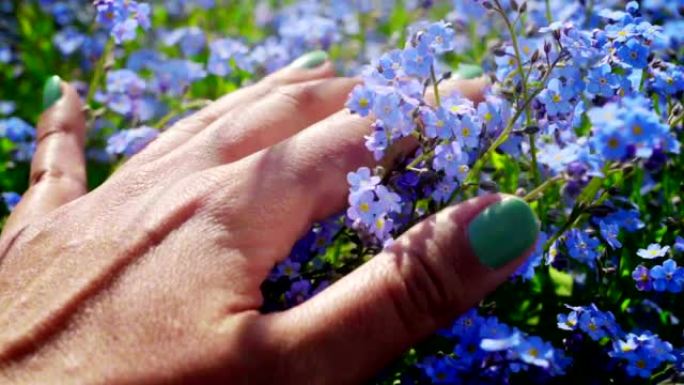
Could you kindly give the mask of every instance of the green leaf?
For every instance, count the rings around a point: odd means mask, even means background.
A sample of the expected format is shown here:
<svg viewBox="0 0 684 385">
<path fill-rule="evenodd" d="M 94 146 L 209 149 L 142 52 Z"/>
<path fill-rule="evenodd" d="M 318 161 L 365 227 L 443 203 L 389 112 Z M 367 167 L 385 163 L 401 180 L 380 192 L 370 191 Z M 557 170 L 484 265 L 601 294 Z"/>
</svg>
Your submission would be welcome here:
<svg viewBox="0 0 684 385">
<path fill-rule="evenodd" d="M 567 273 L 558 270 L 552 267 L 549 267 L 549 275 L 554 285 L 554 290 L 557 295 L 561 297 L 568 297 L 572 296 L 573 288 L 573 279 L 571 275 Z"/>
<path fill-rule="evenodd" d="M 594 200 L 598 192 L 602 185 L 604 179 L 601 177 L 594 177 L 589 183 L 583 190 L 580 194 L 578 198 L 578 203 L 591 204 Z"/>
</svg>

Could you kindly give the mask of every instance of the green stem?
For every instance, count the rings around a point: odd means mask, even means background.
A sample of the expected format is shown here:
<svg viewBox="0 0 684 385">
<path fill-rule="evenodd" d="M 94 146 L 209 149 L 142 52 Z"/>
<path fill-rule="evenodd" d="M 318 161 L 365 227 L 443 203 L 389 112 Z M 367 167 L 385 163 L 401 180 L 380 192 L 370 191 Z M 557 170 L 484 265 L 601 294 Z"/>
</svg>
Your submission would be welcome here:
<svg viewBox="0 0 684 385">
<path fill-rule="evenodd" d="M 539 185 L 534 189 L 522 198 L 527 202 L 530 202 L 534 200 L 537 195 L 541 194 L 548 188 L 563 178 L 559 176 L 555 177 L 547 180 L 543 183 Z"/>
<path fill-rule="evenodd" d="M 105 46 L 104 50 L 94 70 L 93 76 L 89 85 L 88 93 L 86 99 L 85 104 L 88 108 L 93 101 L 95 93 L 99 87 L 103 76 L 105 72 L 105 68 L 107 64 L 108 59 L 114 47 L 114 40 L 109 39 Z"/>
<path fill-rule="evenodd" d="M 420 162 L 427 160 L 431 157 L 432 157 L 433 153 L 432 151 L 429 151 L 425 153 L 416 158 L 406 166 L 407 169 L 411 169 L 416 167 Z"/>
<path fill-rule="evenodd" d="M 537 151 L 535 139 L 535 135 L 530 133 L 528 137 L 530 142 L 531 162 L 531 172 L 534 183 L 537 186 L 541 184 L 541 176 L 539 170 L 537 158 Z M 541 218 L 545 218 L 544 198 L 543 197 L 538 200 L 538 213 Z"/>
<path fill-rule="evenodd" d="M 551 10 L 550 0 L 545 0 L 546 16 L 547 19 L 549 24 L 553 23 L 553 18 Z"/>
<path fill-rule="evenodd" d="M 479 180 L 479 173 L 481 169 L 488 160 L 489 156 L 501 145 L 507 140 L 516 122 L 532 101 L 546 86 L 546 82 L 548 81 L 553 70 L 562 58 L 564 55 L 559 55 L 550 66 L 548 70 L 540 82 L 540 86 L 529 95 L 522 106 L 516 110 L 515 114 L 510 120 L 505 128 L 498 137 L 474 165 L 466 178 L 469 183 L 473 183 L 473 180 Z"/>
<path fill-rule="evenodd" d="M 438 83 L 434 69 L 434 64 L 430 69 L 431 80 L 432 80 L 434 94 L 437 107 L 441 107 L 441 101 L 439 91 Z"/>
<path fill-rule="evenodd" d="M 161 118 L 154 126 L 154 127 L 158 129 L 162 129 L 170 120 L 182 113 L 192 109 L 205 107 L 212 102 L 209 100 L 199 99 L 201 100 L 195 100 L 181 106 L 179 109 L 171 111 Z"/>
</svg>

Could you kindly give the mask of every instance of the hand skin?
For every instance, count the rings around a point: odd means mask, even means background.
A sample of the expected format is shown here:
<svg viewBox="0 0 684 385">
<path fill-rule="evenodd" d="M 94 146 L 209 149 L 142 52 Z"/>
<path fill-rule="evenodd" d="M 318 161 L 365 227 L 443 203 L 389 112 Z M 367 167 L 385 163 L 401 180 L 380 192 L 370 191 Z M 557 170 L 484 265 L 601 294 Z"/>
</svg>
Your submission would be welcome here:
<svg viewBox="0 0 684 385">
<path fill-rule="evenodd" d="M 311 224 L 345 208 L 347 194 L 346 173 L 362 166 L 374 166 L 371 154 L 363 147 L 364 136 L 370 132 L 370 121 L 344 111 L 343 104 L 357 79 L 334 78 L 331 63 L 312 69 L 287 68 L 254 85 L 228 95 L 172 127 L 92 192 L 86 192 L 83 147 L 86 128 L 78 95 L 68 84 L 62 83 L 62 97 L 42 115 L 38 127 L 38 148 L 32 163 L 31 186 L 8 221 L 0 238 L 0 384 L 355 384 L 366 380 L 405 350 L 481 300 L 517 268 L 524 256 L 495 271 L 479 264 L 468 245 L 463 227 L 483 208 L 503 198 L 499 195 L 484 196 L 446 209 L 408 231 L 393 246 L 306 303 L 281 313 L 263 315 L 258 310 L 262 302 L 260 284 Z M 477 100 L 485 83 L 481 80 L 451 82 L 449 86 Z M 395 154 L 414 147 L 404 142 Z M 392 165 L 392 156 L 382 162 Z"/>
</svg>

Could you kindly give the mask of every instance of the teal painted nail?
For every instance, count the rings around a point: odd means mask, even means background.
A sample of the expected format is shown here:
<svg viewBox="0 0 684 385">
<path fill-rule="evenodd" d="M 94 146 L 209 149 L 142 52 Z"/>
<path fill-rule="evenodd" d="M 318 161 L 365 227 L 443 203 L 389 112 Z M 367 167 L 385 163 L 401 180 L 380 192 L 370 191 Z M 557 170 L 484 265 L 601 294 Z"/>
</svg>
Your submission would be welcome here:
<svg viewBox="0 0 684 385">
<path fill-rule="evenodd" d="M 319 50 L 310 52 L 299 57 L 299 58 L 292 62 L 291 67 L 305 69 L 312 69 L 317 67 L 323 64 L 328 58 L 328 54 L 324 51 Z"/>
<path fill-rule="evenodd" d="M 59 76 L 55 75 L 47 79 L 44 86 L 43 95 L 43 109 L 45 110 L 51 107 L 56 101 L 60 99 L 62 95 L 61 86 L 61 79 Z"/>
<path fill-rule="evenodd" d="M 539 230 L 538 222 L 530 206 L 523 200 L 516 198 L 504 198 L 504 200 L 490 205 L 472 220 L 467 229 L 468 236 L 471 247 L 475 254 L 482 263 L 492 268 L 499 268 L 508 262 L 521 256 L 525 251 L 531 247 L 536 240 Z"/>
<path fill-rule="evenodd" d="M 455 73 L 456 77 L 462 79 L 473 79 L 482 76 L 484 72 L 480 66 L 471 64 L 460 64 Z"/>
</svg>

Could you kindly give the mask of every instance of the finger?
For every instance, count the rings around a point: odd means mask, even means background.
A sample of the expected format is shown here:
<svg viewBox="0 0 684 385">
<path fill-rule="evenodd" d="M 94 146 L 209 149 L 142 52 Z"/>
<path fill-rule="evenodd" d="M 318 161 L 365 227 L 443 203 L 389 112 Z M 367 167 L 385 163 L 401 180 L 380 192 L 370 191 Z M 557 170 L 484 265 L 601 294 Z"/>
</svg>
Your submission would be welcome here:
<svg viewBox="0 0 684 385">
<path fill-rule="evenodd" d="M 327 119 L 323 120 L 292 137 L 266 150 L 246 159 L 236 166 L 227 165 L 216 179 L 223 180 L 234 180 L 240 177 L 236 174 L 253 173 L 260 176 L 258 188 L 246 187 L 252 191 L 251 200 L 256 204 L 268 206 L 265 210 L 282 213 L 280 220 L 269 214 L 273 221 L 282 220 L 287 226 L 282 228 L 289 231 L 289 235 L 296 238 L 312 222 L 323 219 L 345 208 L 348 192 L 347 174 L 363 166 L 371 167 L 377 164 L 372 155 L 365 147 L 365 136 L 370 133 L 371 119 L 353 115 L 346 111 L 342 111 Z M 445 85 L 443 91 L 454 90 L 470 95 L 474 98 L 480 98 L 487 83 L 483 80 L 477 82 L 456 80 Z M 416 143 L 408 139 L 392 147 L 381 161 L 387 167 L 391 166 L 395 159 L 415 149 Z M 233 194 L 232 189 L 226 188 L 224 194 Z M 277 210 L 267 204 L 273 204 L 278 206 Z"/>
<path fill-rule="evenodd" d="M 76 90 L 55 75 L 46 82 L 44 94 L 46 109 L 40 118 L 37 128 L 36 148 L 31 165 L 29 188 L 9 218 L 5 228 L 6 234 L 24 226 L 31 221 L 44 215 L 58 207 L 81 196 L 87 192 L 87 185 L 84 147 L 86 128 L 82 104 Z"/>
<path fill-rule="evenodd" d="M 538 224 L 530 207 L 522 200 L 508 196 L 490 195 L 470 200 L 446 209 L 415 226 L 399 238 L 393 246 L 307 302 L 286 312 L 264 316 L 270 342 L 280 349 L 281 357 L 289 357 L 282 365 L 286 370 L 278 376 L 285 383 L 299 383 L 305 378 L 311 383 L 354 384 L 367 379 L 408 348 L 434 332 L 474 305 L 507 279 L 531 252 L 538 233 Z"/>
<path fill-rule="evenodd" d="M 259 100 L 280 86 L 318 79 L 328 78 L 334 76 L 335 72 L 333 65 L 327 59 L 327 54 L 322 51 L 315 51 L 304 55 L 288 66 L 266 77 L 254 85 L 227 94 L 196 113 L 181 120 L 168 129 L 156 140 L 145 149 L 139 158 L 143 158 L 147 161 L 158 158 L 185 143 L 196 134 L 214 122 L 222 116 L 231 114 Z"/>
<path fill-rule="evenodd" d="M 238 160 L 285 139 L 339 110 L 343 105 L 349 93 L 359 80 L 347 78 L 332 78 L 279 86 L 261 100 L 232 113 L 224 115 L 183 145 L 157 162 L 155 168 L 159 170 L 158 178 L 177 179 L 202 170 L 219 166 Z"/>
</svg>

